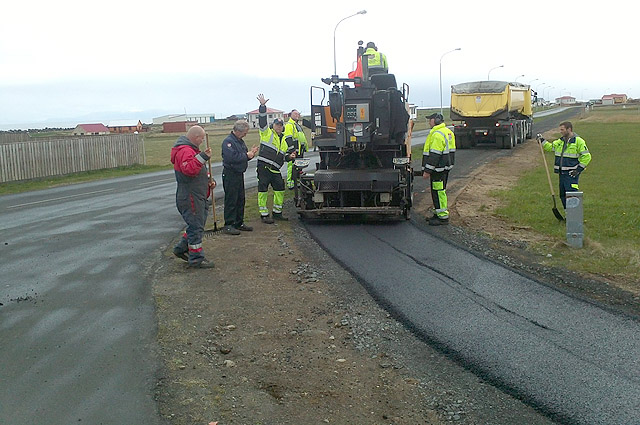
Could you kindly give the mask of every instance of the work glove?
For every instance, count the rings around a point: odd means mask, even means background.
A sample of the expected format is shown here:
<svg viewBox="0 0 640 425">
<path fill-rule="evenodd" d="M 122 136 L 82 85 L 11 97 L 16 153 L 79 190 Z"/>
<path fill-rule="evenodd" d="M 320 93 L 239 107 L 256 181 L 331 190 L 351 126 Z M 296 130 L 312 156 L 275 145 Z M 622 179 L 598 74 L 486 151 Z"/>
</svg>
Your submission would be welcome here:
<svg viewBox="0 0 640 425">
<path fill-rule="evenodd" d="M 539 132 L 536 136 L 536 140 L 540 143 L 541 143 L 541 144 L 545 142 L 545 140 Z"/>
<path fill-rule="evenodd" d="M 579 169 L 575 169 L 568 172 L 569 176 L 572 176 L 570 177 L 574 178 L 578 177 L 581 171 Z"/>
</svg>

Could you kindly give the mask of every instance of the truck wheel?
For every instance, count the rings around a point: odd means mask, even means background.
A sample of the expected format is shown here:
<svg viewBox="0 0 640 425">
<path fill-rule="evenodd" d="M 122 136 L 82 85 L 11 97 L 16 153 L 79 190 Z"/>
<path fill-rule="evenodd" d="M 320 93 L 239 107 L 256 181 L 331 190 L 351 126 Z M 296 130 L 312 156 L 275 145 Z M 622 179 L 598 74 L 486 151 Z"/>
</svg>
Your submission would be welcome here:
<svg viewBox="0 0 640 425">
<path fill-rule="evenodd" d="M 468 147 L 467 143 L 467 139 L 465 135 L 459 135 L 454 137 L 456 137 L 456 148 L 465 149 Z"/>
<path fill-rule="evenodd" d="M 531 123 L 527 121 L 526 124 L 527 130 L 526 135 L 526 139 L 531 139 L 533 138 L 532 129 L 532 125 Z"/>
</svg>

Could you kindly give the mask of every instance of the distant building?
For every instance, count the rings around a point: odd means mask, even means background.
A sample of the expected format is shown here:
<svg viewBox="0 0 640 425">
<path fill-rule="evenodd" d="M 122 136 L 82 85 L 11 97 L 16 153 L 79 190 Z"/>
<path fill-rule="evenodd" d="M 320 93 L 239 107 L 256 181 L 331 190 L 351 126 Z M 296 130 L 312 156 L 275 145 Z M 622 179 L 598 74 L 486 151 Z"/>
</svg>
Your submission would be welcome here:
<svg viewBox="0 0 640 425">
<path fill-rule="evenodd" d="M 172 122 L 164 122 L 162 125 L 163 128 L 162 133 L 184 133 L 191 127 L 199 123 L 195 121 L 179 121 L 175 122 L 171 121 Z"/>
<path fill-rule="evenodd" d="M 75 127 L 73 131 L 73 135 L 105 135 L 110 133 L 109 129 L 104 125 L 99 123 L 97 124 L 80 124 Z"/>
<path fill-rule="evenodd" d="M 278 118 L 284 120 L 288 120 L 289 116 L 281 110 L 276 109 L 267 107 L 267 112 L 266 110 L 267 118 L 267 122 L 270 126 L 274 119 Z M 247 120 L 250 124 L 250 128 L 258 128 L 259 124 L 258 120 L 259 110 L 257 109 L 247 113 Z"/>
<path fill-rule="evenodd" d="M 211 123 L 215 122 L 215 114 L 210 113 L 208 114 L 171 114 L 153 118 L 152 122 L 156 125 L 160 125 L 166 122 L 187 122 L 194 121 L 199 124 Z"/>
<path fill-rule="evenodd" d="M 145 131 L 143 125 L 140 120 L 120 120 L 116 121 L 111 121 L 107 126 L 111 133 L 132 133 Z"/>
<path fill-rule="evenodd" d="M 604 95 L 602 98 L 602 105 L 607 105 L 622 104 L 627 103 L 627 95 L 625 94 L 611 94 L 609 95 Z"/>
<path fill-rule="evenodd" d="M 562 106 L 563 105 L 574 105 L 576 102 L 576 98 L 571 96 L 561 96 L 563 97 L 556 98 L 555 101 L 558 104 Z"/>
<path fill-rule="evenodd" d="M 235 115 L 231 115 L 226 118 L 228 120 L 245 120 L 247 119 L 246 114 L 233 114 Z"/>
<path fill-rule="evenodd" d="M 417 105 L 410 103 L 409 106 L 409 112 L 410 118 L 414 120 L 417 119 Z"/>
</svg>

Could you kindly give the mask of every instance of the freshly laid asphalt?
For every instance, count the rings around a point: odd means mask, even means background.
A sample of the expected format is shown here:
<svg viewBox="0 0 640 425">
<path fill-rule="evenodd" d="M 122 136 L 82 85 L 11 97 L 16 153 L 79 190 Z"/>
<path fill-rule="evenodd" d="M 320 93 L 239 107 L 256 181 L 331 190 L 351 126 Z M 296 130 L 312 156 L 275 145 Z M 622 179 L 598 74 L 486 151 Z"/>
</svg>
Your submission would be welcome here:
<svg viewBox="0 0 640 425">
<path fill-rule="evenodd" d="M 486 260 L 444 241 L 438 236 L 439 230 L 425 229 L 410 222 L 392 224 L 308 224 L 307 228 L 319 243 L 362 282 L 379 302 L 418 334 L 458 360 L 466 367 L 531 404 L 560 422 L 582 424 L 640 424 L 640 323 L 630 318 L 612 313 L 596 305 L 570 297 L 498 264 Z"/>
</svg>

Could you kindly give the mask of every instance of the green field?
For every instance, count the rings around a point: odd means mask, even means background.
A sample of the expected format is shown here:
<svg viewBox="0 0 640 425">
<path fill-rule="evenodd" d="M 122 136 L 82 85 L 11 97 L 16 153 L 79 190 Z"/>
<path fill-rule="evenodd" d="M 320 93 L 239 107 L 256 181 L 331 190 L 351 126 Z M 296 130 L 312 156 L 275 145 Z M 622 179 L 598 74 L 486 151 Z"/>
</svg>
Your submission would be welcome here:
<svg viewBox="0 0 640 425">
<path fill-rule="evenodd" d="M 637 202 L 640 197 L 640 185 L 638 179 L 638 159 L 640 155 L 640 116 L 636 109 L 611 111 L 606 110 L 590 112 L 581 119 L 573 122 L 575 132 L 584 138 L 592 155 L 592 160 L 580 179 L 580 190 L 584 192 L 584 219 L 585 249 L 571 249 L 561 242 L 551 246 L 539 245 L 531 248 L 538 253 L 553 255 L 546 260 L 551 265 L 565 266 L 571 269 L 620 278 L 630 281 L 640 279 L 640 209 Z M 550 219 L 552 203 L 544 167 L 540 166 L 521 177 L 516 187 L 510 190 L 497 192 L 495 196 L 503 200 L 506 205 L 497 211 L 499 215 L 521 226 L 528 226 L 537 232 L 557 238 L 558 242 L 566 240 L 564 224 Z M 547 158 L 556 194 L 558 177 L 553 174 L 553 153 L 548 153 Z"/>
</svg>

